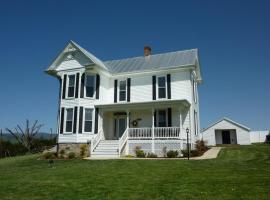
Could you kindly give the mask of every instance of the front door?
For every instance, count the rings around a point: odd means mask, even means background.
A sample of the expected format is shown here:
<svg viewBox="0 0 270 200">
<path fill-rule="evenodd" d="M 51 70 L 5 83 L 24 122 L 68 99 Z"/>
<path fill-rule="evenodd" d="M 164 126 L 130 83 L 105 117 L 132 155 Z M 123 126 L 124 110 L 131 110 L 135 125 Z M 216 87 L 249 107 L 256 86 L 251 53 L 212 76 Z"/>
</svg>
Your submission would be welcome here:
<svg viewBox="0 0 270 200">
<path fill-rule="evenodd" d="M 126 122 L 126 116 L 115 116 L 114 125 L 115 123 L 114 130 L 114 138 L 117 139 L 121 138 L 121 137 L 123 134 L 125 132 L 127 123 Z"/>
<path fill-rule="evenodd" d="M 222 133 L 222 143 L 225 144 L 230 144 L 231 143 L 230 136 L 230 131 L 228 130 L 223 130 Z"/>
</svg>

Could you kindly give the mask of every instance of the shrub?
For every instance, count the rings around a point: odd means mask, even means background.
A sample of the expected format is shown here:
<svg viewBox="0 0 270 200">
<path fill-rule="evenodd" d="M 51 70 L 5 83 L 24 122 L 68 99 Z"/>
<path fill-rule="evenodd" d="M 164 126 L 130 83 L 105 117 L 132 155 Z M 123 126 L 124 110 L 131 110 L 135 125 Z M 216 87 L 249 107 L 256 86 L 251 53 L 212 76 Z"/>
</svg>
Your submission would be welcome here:
<svg viewBox="0 0 270 200">
<path fill-rule="evenodd" d="M 195 157 L 200 155 L 198 151 L 199 150 L 190 150 L 190 157 Z M 183 157 L 188 157 L 188 151 L 186 150 L 182 150 Z"/>
<path fill-rule="evenodd" d="M 205 153 L 208 149 L 208 148 L 203 140 L 197 140 L 196 143 L 195 147 L 197 151 L 196 153 L 194 151 L 194 153 L 199 155 L 196 156 L 200 156 L 204 154 L 204 151 Z"/>
<path fill-rule="evenodd" d="M 54 152 L 48 152 L 50 151 L 46 152 L 42 154 L 42 158 L 47 159 L 52 159 L 56 158 L 56 156 Z"/>
<path fill-rule="evenodd" d="M 87 155 L 87 147 L 89 147 L 85 144 L 81 144 L 83 145 L 80 145 L 80 156 L 82 157 L 86 157 Z"/>
<path fill-rule="evenodd" d="M 60 154 L 60 158 L 64 158 L 65 152 L 64 148 L 63 150 L 62 148 L 59 153 Z"/>
<path fill-rule="evenodd" d="M 270 134 L 269 134 L 267 135 L 266 136 L 266 141 L 265 142 L 269 144 L 270 144 Z"/>
<path fill-rule="evenodd" d="M 69 152 L 68 155 L 69 160 L 70 159 L 74 159 L 76 156 L 77 155 L 73 152 Z"/>
<path fill-rule="evenodd" d="M 143 150 L 142 151 L 140 146 L 136 146 L 135 149 L 135 151 L 136 157 L 141 158 L 145 158 L 146 155 Z"/>
<path fill-rule="evenodd" d="M 129 158 L 133 158 L 135 156 L 131 155 L 127 155 L 124 157 Z"/>
<path fill-rule="evenodd" d="M 171 150 L 167 152 L 167 157 L 170 158 L 176 158 L 178 155 L 178 151 L 175 151 Z"/>
<path fill-rule="evenodd" d="M 148 153 L 147 156 L 147 158 L 157 158 L 157 155 L 153 153 Z"/>
</svg>

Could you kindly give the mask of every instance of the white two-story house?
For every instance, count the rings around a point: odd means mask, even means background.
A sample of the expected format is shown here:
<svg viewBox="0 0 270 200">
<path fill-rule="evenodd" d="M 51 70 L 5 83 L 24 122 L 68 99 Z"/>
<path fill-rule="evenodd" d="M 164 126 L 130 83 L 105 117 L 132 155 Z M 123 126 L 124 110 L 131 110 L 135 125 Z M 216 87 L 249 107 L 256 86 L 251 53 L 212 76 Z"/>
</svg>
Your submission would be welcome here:
<svg viewBox="0 0 270 200">
<path fill-rule="evenodd" d="M 46 71 L 49 74 L 59 79 L 60 83 L 58 127 L 58 145 L 78 144 L 89 143 L 91 156 L 113 156 L 117 157 L 134 153 L 136 145 L 146 152 L 151 152 L 161 156 L 165 150 L 180 150 L 186 148 L 187 140 L 186 128 L 189 128 L 189 143 L 194 144 L 200 129 L 198 87 L 202 80 L 197 49 L 164 53 L 152 55 L 150 47 L 145 47 L 142 56 L 118 60 L 102 61 L 75 43 L 71 41 Z"/>
</svg>

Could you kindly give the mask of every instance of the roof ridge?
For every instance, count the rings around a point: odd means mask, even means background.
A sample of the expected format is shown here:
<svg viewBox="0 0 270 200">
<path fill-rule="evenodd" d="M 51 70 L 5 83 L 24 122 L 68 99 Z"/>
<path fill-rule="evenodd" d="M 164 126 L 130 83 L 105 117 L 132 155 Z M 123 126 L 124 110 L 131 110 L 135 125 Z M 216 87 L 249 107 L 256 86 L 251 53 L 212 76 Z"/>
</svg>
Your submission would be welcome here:
<svg viewBox="0 0 270 200">
<path fill-rule="evenodd" d="M 151 56 L 155 56 L 167 54 L 180 52 L 195 51 L 193 50 L 198 51 L 198 48 L 194 48 L 194 49 L 183 50 L 173 51 L 162 53 L 155 54 L 151 54 Z M 105 62 L 111 62 L 120 61 L 120 60 L 122 61 L 131 59 L 140 58 L 144 58 L 144 56 L 134 56 L 136 57 L 131 57 L 118 59 L 108 60 L 102 61 Z"/>
</svg>

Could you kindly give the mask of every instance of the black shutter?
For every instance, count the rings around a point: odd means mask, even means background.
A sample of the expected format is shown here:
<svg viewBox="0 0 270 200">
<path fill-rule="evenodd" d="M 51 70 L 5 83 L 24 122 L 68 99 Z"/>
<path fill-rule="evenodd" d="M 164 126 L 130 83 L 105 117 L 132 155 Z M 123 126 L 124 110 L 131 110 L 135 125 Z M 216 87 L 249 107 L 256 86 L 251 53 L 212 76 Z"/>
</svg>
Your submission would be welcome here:
<svg viewBox="0 0 270 200">
<path fill-rule="evenodd" d="M 117 100 L 117 84 L 118 84 L 116 79 L 115 81 L 114 79 L 114 101 L 116 104 Z"/>
<path fill-rule="evenodd" d="M 95 133 L 98 133 L 98 119 L 99 109 L 97 108 L 95 108 Z"/>
<path fill-rule="evenodd" d="M 156 76 L 152 76 L 152 96 L 153 100 L 156 100 Z"/>
<path fill-rule="evenodd" d="M 64 116 L 65 108 L 62 107 L 61 110 L 60 123 L 60 134 L 64 133 L 63 132 L 64 126 Z"/>
<path fill-rule="evenodd" d="M 80 98 L 84 98 L 84 87 L 85 77 L 85 73 L 83 73 L 81 77 L 81 85 Z"/>
<path fill-rule="evenodd" d="M 63 77 L 64 81 L 63 79 L 62 92 L 62 99 L 65 99 L 66 93 L 66 87 L 67 75 L 64 75 L 64 79 Z"/>
<path fill-rule="evenodd" d="M 75 94 L 75 98 L 78 98 L 79 88 L 79 79 L 80 73 L 77 73 L 76 76 L 76 87 Z"/>
<path fill-rule="evenodd" d="M 129 77 L 127 80 L 127 102 L 130 102 L 130 92 L 131 80 Z"/>
<path fill-rule="evenodd" d="M 83 133 L 82 132 L 83 126 L 82 128 L 83 122 L 83 107 L 80 107 L 79 118 L 79 133 Z"/>
<path fill-rule="evenodd" d="M 157 127 L 156 112 L 156 109 L 154 112 L 154 127 Z"/>
<path fill-rule="evenodd" d="M 97 74 L 96 77 L 96 99 L 99 99 L 99 95 L 100 81 L 100 75 Z"/>
<path fill-rule="evenodd" d="M 170 99 L 171 99 L 171 75 L 169 74 L 167 74 L 167 98 Z"/>
<path fill-rule="evenodd" d="M 74 110 L 74 120 L 73 124 L 74 122 L 73 129 L 73 133 L 76 133 L 77 129 L 77 107 L 75 107 Z"/>
<path fill-rule="evenodd" d="M 171 127 L 172 125 L 172 113 L 171 108 L 169 108 L 167 109 L 168 121 L 168 127 Z"/>
</svg>

